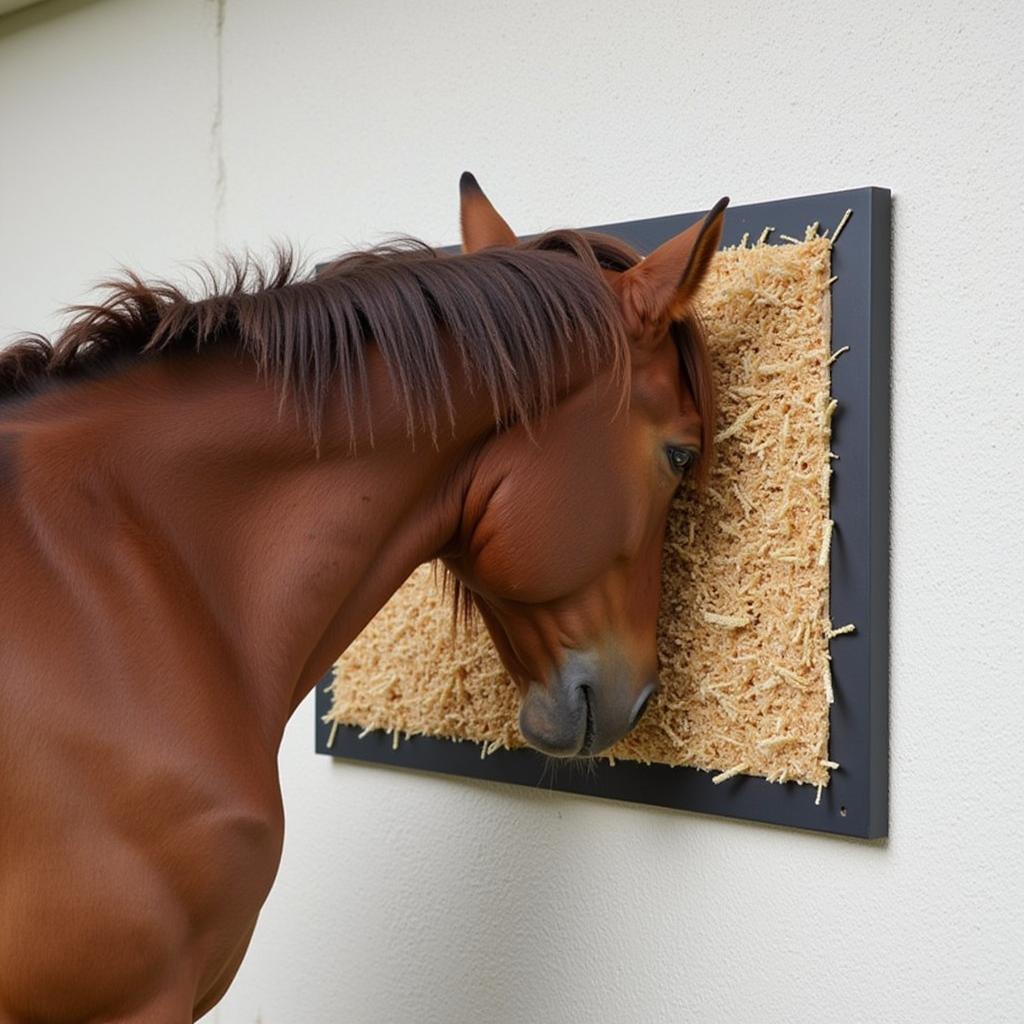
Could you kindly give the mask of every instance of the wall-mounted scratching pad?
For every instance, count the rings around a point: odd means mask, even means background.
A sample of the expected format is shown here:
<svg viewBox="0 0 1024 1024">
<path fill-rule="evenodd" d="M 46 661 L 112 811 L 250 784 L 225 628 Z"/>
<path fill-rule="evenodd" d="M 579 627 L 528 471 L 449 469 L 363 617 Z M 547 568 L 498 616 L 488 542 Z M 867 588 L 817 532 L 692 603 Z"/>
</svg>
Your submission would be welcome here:
<svg viewBox="0 0 1024 1024">
<path fill-rule="evenodd" d="M 828 785 L 829 683 L 828 644 L 830 421 L 830 241 L 811 228 L 803 241 L 736 246 L 718 253 L 697 302 L 708 332 L 720 405 L 716 464 L 705 496 L 684 492 L 672 509 L 665 553 L 659 643 L 663 687 L 637 729 L 611 750 L 613 758 L 691 766 L 717 773 L 762 775 L 770 780 Z M 474 634 L 452 633 L 450 604 L 432 567 L 419 568 L 338 662 L 328 721 L 401 735 L 423 734 L 480 742 L 486 750 L 524 745 L 517 728 L 518 698 L 482 627 Z"/>
</svg>

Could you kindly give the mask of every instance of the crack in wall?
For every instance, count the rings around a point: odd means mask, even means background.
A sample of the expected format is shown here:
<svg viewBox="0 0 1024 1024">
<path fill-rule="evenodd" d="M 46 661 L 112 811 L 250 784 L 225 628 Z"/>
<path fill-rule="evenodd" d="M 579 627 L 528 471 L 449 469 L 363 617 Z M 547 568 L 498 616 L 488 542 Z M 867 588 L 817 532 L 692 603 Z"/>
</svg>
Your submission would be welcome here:
<svg viewBox="0 0 1024 1024">
<path fill-rule="evenodd" d="M 214 6 L 216 86 L 214 107 L 210 130 L 210 147 L 214 170 L 214 200 L 213 205 L 214 237 L 217 247 L 222 246 L 224 213 L 226 204 L 226 169 L 223 139 L 224 82 L 223 67 L 223 39 L 226 10 L 226 0 L 206 0 Z"/>
</svg>

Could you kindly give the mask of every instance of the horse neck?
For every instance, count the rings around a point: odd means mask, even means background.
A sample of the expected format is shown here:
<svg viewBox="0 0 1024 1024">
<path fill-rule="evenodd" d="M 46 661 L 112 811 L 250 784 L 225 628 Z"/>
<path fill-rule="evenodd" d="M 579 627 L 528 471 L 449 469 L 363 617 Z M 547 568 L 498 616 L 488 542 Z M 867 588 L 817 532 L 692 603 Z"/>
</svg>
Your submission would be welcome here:
<svg viewBox="0 0 1024 1024">
<path fill-rule="evenodd" d="M 20 505 L 50 557 L 82 568 L 68 583 L 87 591 L 117 563 L 120 608 L 156 609 L 178 627 L 167 635 L 215 636 L 224 677 L 248 705 L 241 709 L 276 748 L 292 710 L 417 565 L 434 557 L 456 532 L 476 454 L 495 427 L 490 398 L 458 383 L 461 373 L 453 368 L 456 429 L 442 432 L 436 446 L 421 436 L 411 451 L 404 412 L 395 400 L 387 369 L 372 346 L 367 357 L 372 435 L 368 415 L 358 416 L 353 438 L 344 409 L 328 410 L 318 451 L 314 450 L 307 425 L 288 406 L 282 415 L 276 388 L 260 380 L 251 365 L 224 352 L 159 359 L 45 394 L 0 427 L 20 440 Z"/>
<path fill-rule="evenodd" d="M 94 589 L 98 577 L 131 593 L 119 593 L 119 606 L 154 609 L 176 621 L 167 636 L 217 636 L 218 671 L 201 685 L 241 688 L 258 729 L 275 748 L 295 707 L 416 566 L 434 557 L 456 536 L 477 457 L 496 427 L 496 411 L 484 388 L 470 388 L 461 367 L 449 367 L 456 425 L 448 431 L 444 412 L 438 438 L 409 438 L 406 416 L 378 351 L 371 345 L 367 354 L 369 409 L 356 415 L 353 436 L 346 409 L 328 408 L 318 449 L 314 449 L 308 426 L 246 360 L 223 351 L 153 359 L 103 378 L 53 390 L 30 403 L 25 413 L 0 421 L 0 432 L 19 436 L 19 505 L 49 557 L 77 567 L 79 588 Z M 564 392 L 580 388 L 594 373 L 580 364 L 564 378 Z M 160 644 L 162 637 L 145 635 L 143 644 Z M 110 564 L 122 568 L 111 583 Z"/>
</svg>

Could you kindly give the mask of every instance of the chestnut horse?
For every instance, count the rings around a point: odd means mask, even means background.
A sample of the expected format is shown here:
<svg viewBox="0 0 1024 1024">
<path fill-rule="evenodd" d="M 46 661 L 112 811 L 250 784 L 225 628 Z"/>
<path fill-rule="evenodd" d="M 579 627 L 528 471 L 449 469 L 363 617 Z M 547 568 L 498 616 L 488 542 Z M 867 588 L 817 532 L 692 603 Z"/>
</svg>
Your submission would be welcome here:
<svg viewBox="0 0 1024 1024">
<path fill-rule="evenodd" d="M 642 261 L 620 241 L 566 230 L 519 242 L 469 174 L 461 185 L 464 254 L 447 256 L 411 242 L 342 257 L 313 279 L 298 279 L 285 257 L 270 276 L 236 262 L 224 287 L 199 298 L 128 275 L 99 306 L 83 307 L 55 343 L 29 336 L 0 355 L 0 618 L 0 1024 L 184 1024 L 211 1009 L 234 977 L 277 869 L 284 831 L 276 758 L 286 721 L 320 677 L 418 564 L 442 557 L 483 619 L 522 696 L 521 730 L 531 744 L 553 755 L 595 754 L 628 731 L 657 685 L 655 630 L 666 513 L 684 472 L 702 473 L 710 453 L 712 404 L 707 355 L 690 303 L 719 241 L 724 204 Z"/>
</svg>

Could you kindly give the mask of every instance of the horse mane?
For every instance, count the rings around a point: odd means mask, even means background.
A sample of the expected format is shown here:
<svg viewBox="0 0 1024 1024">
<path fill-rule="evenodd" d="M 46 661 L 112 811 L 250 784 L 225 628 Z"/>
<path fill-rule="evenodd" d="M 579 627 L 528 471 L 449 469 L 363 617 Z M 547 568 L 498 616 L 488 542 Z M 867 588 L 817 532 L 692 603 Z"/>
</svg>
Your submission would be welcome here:
<svg viewBox="0 0 1024 1024">
<path fill-rule="evenodd" d="M 308 278 L 289 249 L 278 248 L 268 267 L 251 258 L 228 258 L 221 272 L 200 265 L 198 295 L 166 280 L 146 281 L 131 271 L 98 286 L 106 295 L 100 303 L 70 307 L 71 320 L 53 342 L 40 335 L 22 336 L 0 354 L 0 397 L 31 396 L 48 382 L 71 380 L 172 351 L 200 350 L 214 344 L 233 344 L 253 359 L 260 372 L 275 377 L 307 415 L 316 441 L 327 405 L 340 390 L 353 429 L 356 402 L 366 389 L 365 349 L 372 340 L 380 349 L 405 412 L 410 434 L 421 428 L 437 439 L 440 415 L 454 423 L 454 403 L 441 347 L 454 344 L 473 386 L 482 385 L 492 401 L 498 423 L 533 420 L 553 404 L 572 357 L 581 355 L 594 372 L 610 363 L 623 387 L 628 374 L 627 342 L 613 295 L 600 276 L 598 256 L 580 233 L 561 230 L 513 248 L 495 248 L 471 254 L 447 254 L 409 237 L 339 257 Z"/>
<path fill-rule="evenodd" d="M 0 353 L 0 399 L 31 396 L 50 383 L 74 380 L 165 353 L 233 343 L 254 360 L 260 372 L 274 376 L 307 415 L 315 442 L 328 404 L 339 387 L 352 431 L 356 399 L 366 388 L 365 347 L 372 341 L 379 346 L 405 410 L 409 432 L 425 428 L 436 442 L 440 410 L 454 422 L 453 398 L 441 346 L 453 343 L 472 383 L 485 386 L 499 424 L 533 421 L 556 401 L 559 376 L 568 372 L 570 355 L 581 353 L 594 370 L 609 363 L 624 390 L 628 381 L 628 348 L 618 307 L 599 270 L 624 271 L 638 262 L 640 254 L 618 239 L 594 232 L 559 230 L 539 235 L 508 248 L 498 247 L 471 254 L 450 254 L 410 238 L 341 256 L 308 278 L 289 249 L 279 247 L 267 267 L 252 258 L 228 258 L 219 274 L 207 265 L 198 267 L 199 294 L 190 295 L 169 280 L 145 281 L 132 271 L 98 286 L 107 294 L 100 303 L 70 307 L 71 320 L 53 342 L 39 334 L 22 336 Z M 699 482 L 706 479 L 714 437 L 714 395 L 704 334 L 696 313 L 670 327 L 703 424 L 703 457 L 696 471 Z"/>
<path fill-rule="evenodd" d="M 231 342 L 254 360 L 260 373 L 274 375 L 307 415 L 315 443 L 334 387 L 340 387 L 353 437 L 357 393 L 366 389 L 365 347 L 372 341 L 379 346 L 405 410 L 409 432 L 425 428 L 437 442 L 439 404 L 454 426 L 454 405 L 441 348 L 447 339 L 455 345 L 472 383 L 486 387 L 499 426 L 517 420 L 529 423 L 555 403 L 559 373 L 568 375 L 571 351 L 578 346 L 594 372 L 609 362 L 625 396 L 629 371 L 628 345 L 617 303 L 600 270 L 625 271 L 639 262 L 639 254 L 620 239 L 594 232 L 558 230 L 509 246 L 453 256 L 410 238 L 342 256 L 307 278 L 289 248 L 278 248 L 269 267 L 249 258 L 228 258 L 220 275 L 204 263 L 197 270 L 203 288 L 193 297 L 167 280 L 147 282 L 131 271 L 98 286 L 107 294 L 101 303 L 68 307 L 73 317 L 54 342 L 39 334 L 24 335 L 0 353 L 0 399 L 32 396 L 47 384 L 91 376 L 134 361 Z M 713 451 L 715 404 L 705 332 L 695 311 L 669 327 L 702 422 L 702 456 L 694 472 L 698 487 L 706 483 Z M 453 626 L 473 620 L 473 594 L 445 569 L 444 582 L 453 599 Z"/>
</svg>

